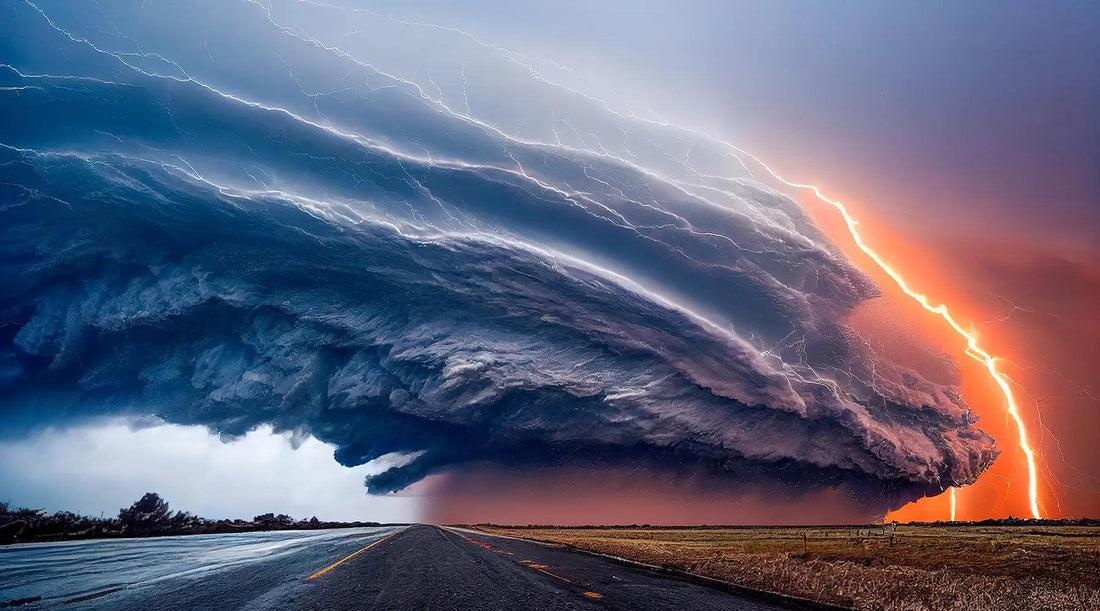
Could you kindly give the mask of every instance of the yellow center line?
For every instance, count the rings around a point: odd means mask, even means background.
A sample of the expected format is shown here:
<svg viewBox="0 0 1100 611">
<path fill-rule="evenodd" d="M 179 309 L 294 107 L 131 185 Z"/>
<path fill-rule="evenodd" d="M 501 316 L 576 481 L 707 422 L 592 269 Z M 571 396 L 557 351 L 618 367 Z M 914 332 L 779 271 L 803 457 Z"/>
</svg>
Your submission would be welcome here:
<svg viewBox="0 0 1100 611">
<path fill-rule="evenodd" d="M 325 574 L 341 564 L 377 545 L 396 535 L 398 533 L 395 533 L 373 542 L 359 550 L 330 565 L 323 569 L 306 578 L 307 581 L 321 576 Z"/>
<path fill-rule="evenodd" d="M 560 580 L 567 583 L 573 583 L 569 579 L 556 574 L 541 568 L 537 568 L 532 565 L 531 567 L 540 572 Z"/>
</svg>

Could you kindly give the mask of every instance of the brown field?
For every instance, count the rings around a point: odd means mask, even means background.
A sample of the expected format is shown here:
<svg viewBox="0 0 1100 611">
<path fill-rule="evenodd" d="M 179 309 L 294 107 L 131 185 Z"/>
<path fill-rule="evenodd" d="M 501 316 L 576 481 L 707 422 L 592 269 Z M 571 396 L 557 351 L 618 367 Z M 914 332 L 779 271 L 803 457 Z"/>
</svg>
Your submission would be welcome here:
<svg viewBox="0 0 1100 611">
<path fill-rule="evenodd" d="M 741 586 L 859 609 L 1100 609 L 1100 526 L 913 525 L 846 527 L 585 528 L 476 526 L 486 532 L 552 542 L 713 578 Z"/>
</svg>

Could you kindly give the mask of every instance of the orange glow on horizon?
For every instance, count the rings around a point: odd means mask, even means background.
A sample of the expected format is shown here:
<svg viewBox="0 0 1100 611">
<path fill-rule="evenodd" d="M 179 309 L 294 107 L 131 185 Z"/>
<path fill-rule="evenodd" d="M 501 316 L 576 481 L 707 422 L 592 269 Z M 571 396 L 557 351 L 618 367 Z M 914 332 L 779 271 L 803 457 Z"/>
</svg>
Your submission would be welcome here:
<svg viewBox="0 0 1100 611">
<path fill-rule="evenodd" d="M 965 341 L 965 354 L 979 363 L 995 385 L 1018 435 L 1018 445 L 1026 460 L 1028 477 L 1028 505 L 1032 517 L 1041 518 L 1038 487 L 1039 474 L 1035 452 L 1029 442 L 1027 428 L 1018 408 L 1011 386 L 1014 382 L 997 366 L 998 357 L 991 354 L 979 345 L 976 333 L 963 327 L 952 314 L 944 303 L 933 305 L 927 296 L 913 289 L 903 276 L 866 242 L 859 230 L 859 223 L 841 201 L 828 198 L 814 185 L 797 183 L 785 179 L 757 157 L 740 149 L 735 149 L 738 153 L 750 158 L 765 170 L 777 181 L 792 188 L 809 190 L 819 200 L 839 211 L 848 234 L 863 255 L 869 257 L 882 272 L 908 297 L 926 311 L 935 314 L 946 323 L 953 333 Z M 951 519 L 955 520 L 956 506 L 955 488 L 951 487 L 948 509 Z M 904 514 L 904 508 L 893 514 Z"/>
</svg>

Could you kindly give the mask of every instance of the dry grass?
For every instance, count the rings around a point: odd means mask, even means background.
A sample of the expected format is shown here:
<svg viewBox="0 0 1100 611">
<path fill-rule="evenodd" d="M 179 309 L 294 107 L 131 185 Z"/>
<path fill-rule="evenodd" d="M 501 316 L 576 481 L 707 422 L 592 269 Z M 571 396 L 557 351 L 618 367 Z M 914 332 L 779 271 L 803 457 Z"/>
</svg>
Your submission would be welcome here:
<svg viewBox="0 0 1100 611">
<path fill-rule="evenodd" d="M 485 531 L 558 543 L 702 575 L 745 586 L 860 609 L 1074 609 L 1100 609 L 1100 527 L 1074 526 L 1013 526 L 903 525 L 898 526 L 781 528 L 521 528 L 478 526 Z"/>
</svg>

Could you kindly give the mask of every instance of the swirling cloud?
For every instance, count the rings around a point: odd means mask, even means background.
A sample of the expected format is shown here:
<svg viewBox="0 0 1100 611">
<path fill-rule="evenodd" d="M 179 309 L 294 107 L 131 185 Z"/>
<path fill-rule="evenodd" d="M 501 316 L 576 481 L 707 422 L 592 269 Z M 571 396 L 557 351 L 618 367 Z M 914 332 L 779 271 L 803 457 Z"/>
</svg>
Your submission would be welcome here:
<svg viewBox="0 0 1100 611">
<path fill-rule="evenodd" d="M 885 505 L 975 479 L 995 457 L 994 441 L 975 427 L 956 391 L 879 356 L 844 324 L 853 307 L 876 295 L 874 285 L 851 265 L 789 198 L 755 181 L 733 152 L 697 135 L 638 119 L 550 81 L 520 57 L 444 29 L 382 22 L 379 16 L 306 4 L 231 3 L 191 33 L 172 28 L 176 10 L 122 1 L 99 9 L 73 3 L 7 5 L 0 38 L 0 171 L 1 261 L 0 394 L 7 432 L 105 414 L 152 414 L 233 437 L 267 424 L 336 444 L 338 462 L 354 466 L 399 451 L 408 461 L 366 482 L 371 491 L 398 490 L 432 473 L 476 460 L 518 466 L 643 463 L 710 472 L 717 478 L 784 480 L 797 487 L 846 486 Z M 354 44 L 372 26 L 376 47 L 399 26 L 433 41 L 419 52 L 373 53 Z"/>
</svg>

